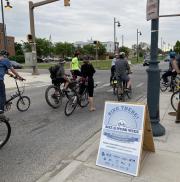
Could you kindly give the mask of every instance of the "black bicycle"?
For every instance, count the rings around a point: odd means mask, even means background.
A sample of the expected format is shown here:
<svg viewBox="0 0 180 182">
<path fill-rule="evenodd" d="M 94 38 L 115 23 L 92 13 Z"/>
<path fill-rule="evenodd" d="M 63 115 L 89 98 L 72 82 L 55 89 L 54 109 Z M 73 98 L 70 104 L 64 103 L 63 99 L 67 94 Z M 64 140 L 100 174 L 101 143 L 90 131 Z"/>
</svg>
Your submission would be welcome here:
<svg viewBox="0 0 180 182">
<path fill-rule="evenodd" d="M 66 116 L 70 116 L 74 111 L 78 105 L 83 108 L 84 107 L 85 107 L 89 104 L 88 97 L 88 91 L 87 86 L 88 86 L 86 81 L 84 82 L 80 82 L 77 87 L 72 87 L 71 92 L 71 93 L 68 98 L 68 100 L 66 104 L 65 109 L 64 111 Z M 81 89 L 83 90 L 80 90 Z"/>
<path fill-rule="evenodd" d="M 11 133 L 11 125 L 10 127 L 9 121 L 2 113 L 1 111 L 0 116 L 0 149 L 6 144 L 10 137 Z"/>
<path fill-rule="evenodd" d="M 31 102 L 29 97 L 27 96 L 25 96 L 23 95 L 25 90 L 25 83 L 23 86 L 21 90 L 20 89 L 20 88 L 17 82 L 17 77 L 12 76 L 10 77 L 14 78 L 17 90 L 14 94 L 12 94 L 10 98 L 7 100 L 6 101 L 5 106 L 5 110 L 9 110 L 11 109 L 12 101 L 17 98 L 18 98 L 16 105 L 17 109 L 22 112 L 27 111 L 29 109 Z M 23 79 L 22 81 L 24 81 Z"/>
</svg>

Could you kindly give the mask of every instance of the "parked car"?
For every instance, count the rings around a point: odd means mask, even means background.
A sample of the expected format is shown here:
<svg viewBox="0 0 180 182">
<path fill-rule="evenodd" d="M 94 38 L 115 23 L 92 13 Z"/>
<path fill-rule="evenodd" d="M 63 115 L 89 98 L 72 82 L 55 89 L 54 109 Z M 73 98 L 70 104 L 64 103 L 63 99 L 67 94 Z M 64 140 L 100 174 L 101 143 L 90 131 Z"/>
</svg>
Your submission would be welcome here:
<svg viewBox="0 0 180 182">
<path fill-rule="evenodd" d="M 15 61 L 10 61 L 11 64 L 14 69 L 22 69 L 23 67 L 21 64 Z"/>
<path fill-rule="evenodd" d="M 149 66 L 150 59 L 150 55 L 146 55 L 144 59 L 143 66 Z"/>
</svg>

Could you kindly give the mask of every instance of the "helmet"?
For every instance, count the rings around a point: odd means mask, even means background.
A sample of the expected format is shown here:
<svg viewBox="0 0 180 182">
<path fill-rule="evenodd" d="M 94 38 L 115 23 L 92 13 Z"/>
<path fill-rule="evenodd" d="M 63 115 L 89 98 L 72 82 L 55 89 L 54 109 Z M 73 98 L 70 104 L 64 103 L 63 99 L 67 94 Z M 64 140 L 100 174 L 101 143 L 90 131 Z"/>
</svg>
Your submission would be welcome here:
<svg viewBox="0 0 180 182">
<path fill-rule="evenodd" d="M 120 58 L 125 58 L 125 52 L 120 52 L 119 56 L 120 54 Z"/>
<path fill-rule="evenodd" d="M 8 57 L 9 55 L 9 53 L 5 50 L 1 50 L 0 53 L 1 56 Z"/>
</svg>

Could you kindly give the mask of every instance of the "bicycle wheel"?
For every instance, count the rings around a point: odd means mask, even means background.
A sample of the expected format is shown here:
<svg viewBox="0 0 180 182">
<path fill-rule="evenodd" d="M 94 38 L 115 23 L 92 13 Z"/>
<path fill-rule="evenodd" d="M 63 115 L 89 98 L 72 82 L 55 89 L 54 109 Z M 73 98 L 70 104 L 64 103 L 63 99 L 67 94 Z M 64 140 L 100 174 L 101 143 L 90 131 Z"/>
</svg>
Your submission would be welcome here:
<svg viewBox="0 0 180 182">
<path fill-rule="evenodd" d="M 27 111 L 29 109 L 30 105 L 30 98 L 27 96 L 21 96 L 18 100 L 16 105 L 18 110 L 22 112 Z"/>
<path fill-rule="evenodd" d="M 180 92 L 178 91 L 177 91 L 173 93 L 171 97 L 171 105 L 176 112 L 177 112 L 178 105 L 180 97 Z"/>
<path fill-rule="evenodd" d="M 123 92 L 122 85 L 120 85 L 122 84 L 118 85 L 117 90 L 117 95 L 118 101 L 125 101 L 124 93 Z"/>
<path fill-rule="evenodd" d="M 131 87 L 127 93 L 126 92 L 128 99 L 130 99 L 132 98 L 132 89 Z"/>
<path fill-rule="evenodd" d="M 72 114 L 76 107 L 78 103 L 78 98 L 77 94 L 74 93 L 74 95 L 70 97 L 66 104 L 65 109 L 64 111 L 66 116 L 70 116 Z"/>
<path fill-rule="evenodd" d="M 0 149 L 6 144 L 10 137 L 11 131 L 11 127 L 8 121 L 4 119 L 0 119 Z"/>
<path fill-rule="evenodd" d="M 88 97 L 88 92 L 86 88 L 80 98 L 80 107 L 85 107 L 89 104 Z"/>
<path fill-rule="evenodd" d="M 48 105 L 55 109 L 59 107 L 60 107 L 60 106 L 62 103 L 62 97 L 63 97 L 61 92 L 59 88 L 53 85 L 51 85 L 46 89 L 45 94 L 45 98 Z"/>
<path fill-rule="evenodd" d="M 168 85 L 165 83 L 164 82 L 162 78 L 160 80 L 160 90 L 163 92 L 165 92 L 167 89 L 169 85 Z"/>
</svg>

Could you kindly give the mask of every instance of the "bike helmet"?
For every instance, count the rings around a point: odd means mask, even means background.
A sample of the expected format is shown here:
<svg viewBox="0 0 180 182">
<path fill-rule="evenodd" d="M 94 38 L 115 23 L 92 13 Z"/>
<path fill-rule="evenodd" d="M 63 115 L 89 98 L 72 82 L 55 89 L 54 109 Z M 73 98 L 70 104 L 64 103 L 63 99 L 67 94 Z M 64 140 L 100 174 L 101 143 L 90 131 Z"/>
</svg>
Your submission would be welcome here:
<svg viewBox="0 0 180 182">
<path fill-rule="evenodd" d="M 120 54 L 120 58 L 125 58 L 125 52 L 120 52 L 119 56 Z"/>
<path fill-rule="evenodd" d="M 8 57 L 9 55 L 9 53 L 5 50 L 1 50 L 0 53 L 1 56 Z"/>
</svg>

